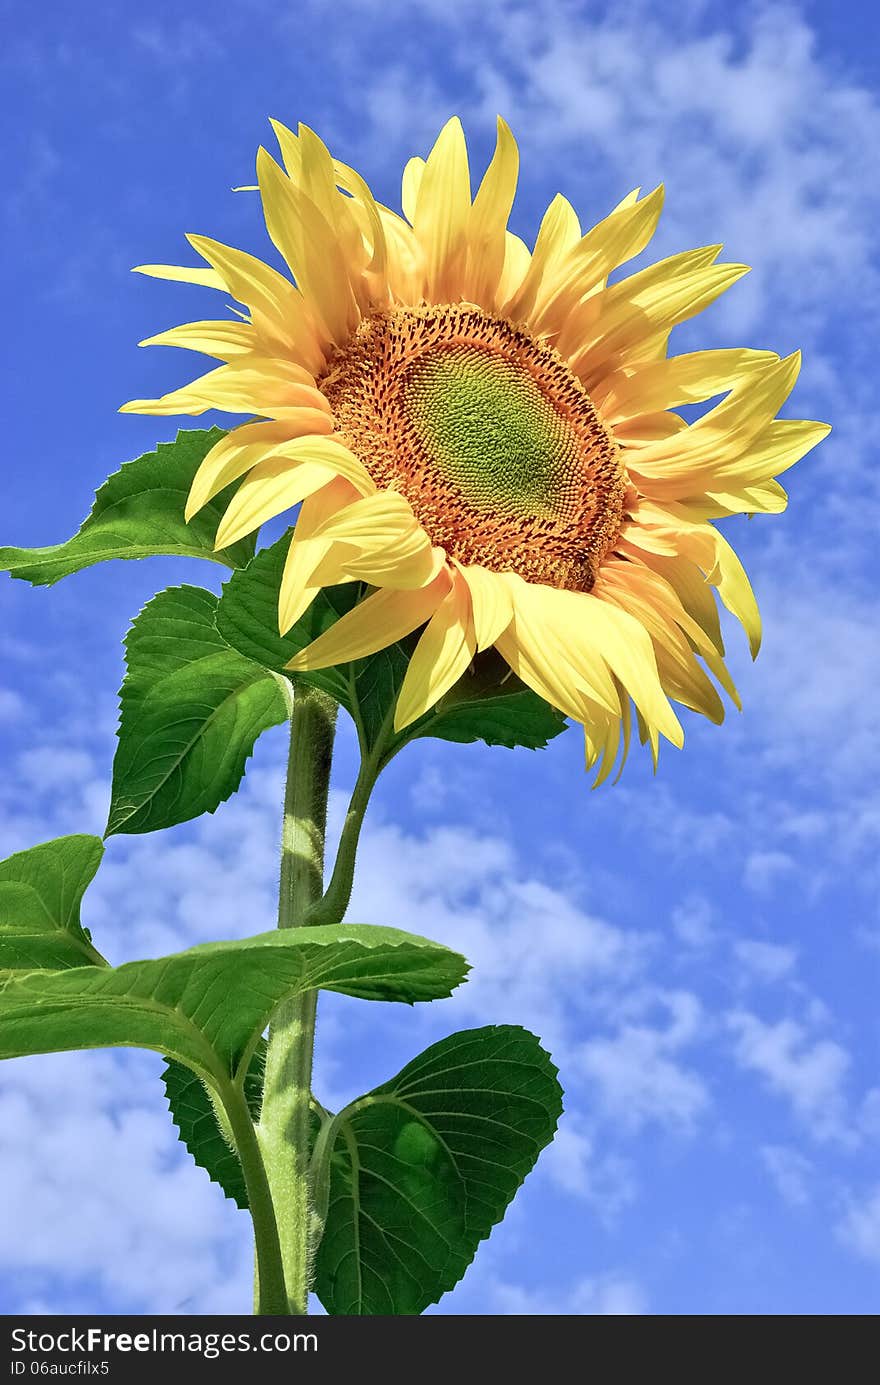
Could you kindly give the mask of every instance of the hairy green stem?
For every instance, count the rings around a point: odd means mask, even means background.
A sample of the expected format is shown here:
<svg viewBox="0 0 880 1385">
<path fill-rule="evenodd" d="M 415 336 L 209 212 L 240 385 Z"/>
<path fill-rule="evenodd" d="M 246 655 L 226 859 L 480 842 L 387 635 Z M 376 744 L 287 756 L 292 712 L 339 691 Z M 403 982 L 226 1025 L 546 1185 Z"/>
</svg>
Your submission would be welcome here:
<svg viewBox="0 0 880 1385">
<path fill-rule="evenodd" d="M 217 1096 L 227 1120 L 244 1176 L 254 1231 L 256 1258 L 256 1280 L 255 1313 L 262 1315 L 286 1315 L 289 1310 L 281 1248 L 272 1196 L 260 1146 L 243 1091 L 238 1083 L 229 1083 Z"/>
<path fill-rule="evenodd" d="M 371 760 L 363 760 L 349 804 L 330 881 L 325 894 L 310 907 L 306 921 L 309 926 L 341 923 L 349 903 L 353 884 L 356 853 L 363 821 L 378 771 L 375 762 Z"/>
<path fill-rule="evenodd" d="M 310 1250 L 312 1213 L 309 1168 L 310 1096 L 317 994 L 313 990 L 280 1005 L 270 1026 L 259 1137 L 274 1206 L 286 1287 L 288 1313 L 306 1314 L 311 1275 Z M 278 928 L 301 927 L 308 911 L 322 895 L 326 812 L 337 705 L 323 693 L 299 685 L 296 690 L 291 721 L 291 740 L 285 793 L 278 920 Z M 258 1263 L 261 1302 L 263 1275 Z"/>
</svg>

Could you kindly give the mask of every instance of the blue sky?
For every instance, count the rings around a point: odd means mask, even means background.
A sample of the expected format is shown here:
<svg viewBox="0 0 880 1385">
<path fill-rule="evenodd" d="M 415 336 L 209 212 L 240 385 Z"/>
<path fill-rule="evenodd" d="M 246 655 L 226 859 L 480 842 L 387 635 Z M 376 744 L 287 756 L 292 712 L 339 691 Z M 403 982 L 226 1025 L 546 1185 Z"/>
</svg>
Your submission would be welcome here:
<svg viewBox="0 0 880 1385">
<path fill-rule="evenodd" d="M 880 1305 L 878 770 L 874 348 L 880 299 L 874 243 L 880 199 L 877 15 L 866 5 L 568 5 L 555 0 L 458 0 L 210 5 L 149 4 L 15 7 L 2 56 L 6 146 L 2 271 L 7 333 L 4 543 L 45 544 L 73 533 L 106 473 L 173 433 L 175 422 L 117 415 L 124 398 L 155 395 L 183 380 L 179 353 L 137 350 L 138 339 L 206 311 L 203 293 L 130 276 L 132 263 L 178 259 L 187 230 L 266 252 L 255 201 L 229 188 L 248 180 L 270 116 L 309 123 L 396 206 L 403 159 L 425 151 L 450 112 L 462 114 L 479 166 L 501 111 L 520 138 L 524 167 L 514 227 L 529 238 L 549 197 L 564 190 L 588 224 L 634 186 L 667 182 L 667 208 L 652 254 L 723 239 L 728 257 L 756 267 L 712 312 L 680 331 L 677 349 L 739 344 L 806 352 L 792 412 L 833 422 L 833 437 L 789 475 L 789 513 L 726 526 L 749 567 L 765 618 L 765 649 L 753 667 L 736 629 L 729 640 L 746 710 L 718 729 L 686 715 L 687 748 L 664 753 L 658 776 L 634 758 L 617 788 L 590 794 L 574 731 L 540 754 L 425 743 L 410 748 L 382 779 L 366 834 L 351 918 L 412 928 L 461 947 L 475 964 L 474 978 L 452 1001 L 412 1012 L 325 997 L 318 1051 L 318 1091 L 332 1105 L 387 1077 L 423 1046 L 458 1027 L 494 1021 L 526 1023 L 551 1045 L 568 1094 L 561 1134 L 442 1311 L 464 1313 L 873 1313 Z M 7 1063 L 0 1087 L 0 1305 L 5 1312 L 246 1312 L 250 1267 L 249 1226 L 176 1146 L 151 1054 L 99 1052 Z M 213 567 L 159 560 L 90 570 L 48 591 L 2 583 L 0 847 L 3 855 L 62 832 L 103 830 L 124 630 L 153 592 L 179 579 L 215 584 Z M 260 741 L 244 791 L 214 815 L 160 835 L 113 839 L 85 913 L 99 943 L 115 962 L 271 927 L 284 733 Z M 354 769 L 352 738 L 341 735 L 332 815 L 337 821 Z"/>
</svg>

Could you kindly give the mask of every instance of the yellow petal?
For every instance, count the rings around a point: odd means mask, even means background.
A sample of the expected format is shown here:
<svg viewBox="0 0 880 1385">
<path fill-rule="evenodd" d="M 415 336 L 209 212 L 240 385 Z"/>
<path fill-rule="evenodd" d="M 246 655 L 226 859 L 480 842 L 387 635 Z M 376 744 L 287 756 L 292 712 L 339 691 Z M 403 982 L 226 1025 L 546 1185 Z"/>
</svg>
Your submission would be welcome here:
<svg viewBox="0 0 880 1385">
<path fill-rule="evenodd" d="M 648 516 L 655 515 L 658 522 L 657 531 L 661 536 L 672 541 L 681 555 L 695 563 L 705 572 L 707 581 L 717 589 L 722 601 L 741 623 L 748 636 L 752 658 L 756 657 L 761 644 L 761 620 L 755 597 L 744 569 L 738 557 L 728 542 L 714 526 L 707 524 L 692 524 L 679 517 L 668 516 L 664 526 L 662 511 L 644 503 L 640 508 Z"/>
<path fill-rule="evenodd" d="M 742 711 L 742 704 L 740 696 L 722 657 L 715 653 L 709 653 L 702 656 L 706 663 L 718 681 L 727 693 L 738 710 Z"/>
<path fill-rule="evenodd" d="M 476 649 L 468 584 L 457 573 L 451 589 L 440 603 L 420 638 L 409 664 L 398 698 L 394 720 L 394 731 L 400 731 L 426 713 L 459 679 L 472 661 Z"/>
<path fill-rule="evenodd" d="M 603 657 L 579 629 L 573 641 L 567 609 L 557 598 L 567 595 L 550 588 L 526 582 L 515 573 L 502 573 L 501 577 L 511 591 L 515 615 L 507 629 L 495 640 L 496 646 L 523 680 L 566 714 L 582 722 L 599 708 L 604 712 L 616 711 L 617 697 L 610 673 Z M 519 649 L 516 663 L 512 660 L 511 643 Z"/>
<path fill-rule="evenodd" d="M 279 631 L 283 636 L 306 610 L 323 584 L 315 577 L 322 561 L 332 547 L 332 540 L 313 540 L 314 531 L 330 516 L 356 499 L 357 494 L 346 480 L 338 477 L 305 499 L 301 506 L 282 576 L 279 595 Z"/>
<path fill-rule="evenodd" d="M 477 649 L 484 650 L 494 645 L 499 635 L 508 627 L 513 616 L 513 601 L 508 586 L 498 574 L 478 565 L 460 566 L 461 572 L 470 590 Z"/>
<path fill-rule="evenodd" d="M 723 656 L 725 649 L 713 589 L 697 565 L 689 559 L 677 554 L 673 556 L 655 556 L 645 553 L 641 557 L 644 564 L 664 578 L 675 592 L 684 608 L 706 634 L 719 657 Z"/>
<path fill-rule="evenodd" d="M 331 341 L 341 346 L 356 328 L 360 316 L 352 290 L 346 261 L 327 221 L 313 201 L 298 187 L 291 182 L 264 148 L 257 154 L 257 171 L 267 229 L 270 236 L 287 262 L 312 313 Z"/>
<path fill-rule="evenodd" d="M 335 158 L 334 166 L 339 186 L 345 189 L 364 211 L 369 233 L 371 256 L 368 268 L 379 277 L 386 273 L 387 253 L 384 229 L 377 204 L 367 183 L 355 169 Z"/>
<path fill-rule="evenodd" d="M 299 127 L 302 162 L 299 183 L 304 194 L 315 205 L 331 231 L 333 239 L 338 245 L 353 291 L 369 258 L 357 218 L 353 213 L 353 201 L 339 192 L 334 161 L 328 149 L 314 131 L 301 122 Z"/>
<path fill-rule="evenodd" d="M 499 115 L 497 122 L 497 134 L 494 154 L 475 197 L 467 228 L 468 250 L 467 263 L 462 296 L 476 303 L 492 307 L 504 267 L 506 252 L 506 229 L 515 196 L 519 164 L 518 148 L 509 128 Z"/>
<path fill-rule="evenodd" d="M 604 374 L 603 358 L 623 352 L 637 350 L 640 341 L 661 330 L 667 331 L 701 312 L 749 271 L 747 266 L 732 264 L 713 264 L 656 283 L 646 284 L 635 293 L 605 304 L 607 310 L 598 319 L 594 327 L 585 333 L 586 342 L 571 359 L 571 367 L 584 381 L 592 380 L 597 368 Z M 590 304 L 597 304 L 629 283 L 626 279 L 590 299 Z"/>
<path fill-rule="evenodd" d="M 615 376 L 608 392 L 597 391 L 601 404 L 603 417 L 612 424 L 641 415 L 701 402 L 727 391 L 738 381 L 760 368 L 778 360 L 776 353 L 743 349 L 723 349 L 685 354 L 659 362 L 636 363 L 628 373 Z"/>
<path fill-rule="evenodd" d="M 215 548 L 224 548 L 257 529 L 265 522 L 298 504 L 307 496 L 318 490 L 334 478 L 334 474 L 329 468 L 318 463 L 292 462 L 286 458 L 273 456 L 257 464 L 250 472 L 230 502 L 217 533 Z"/>
<path fill-rule="evenodd" d="M 635 618 L 651 637 L 662 686 L 666 694 L 717 723 L 724 720 L 724 708 L 713 686 L 699 665 L 689 643 L 682 632 L 681 617 L 658 601 L 658 589 L 640 591 L 636 585 L 612 582 L 604 569 L 600 596 Z"/>
<path fill-rule="evenodd" d="M 442 129 L 427 159 L 419 187 L 413 229 L 424 253 L 426 275 L 425 292 L 428 302 L 454 301 L 466 251 L 465 236 L 471 205 L 470 182 L 466 143 L 460 120 L 453 116 Z"/>
<path fill-rule="evenodd" d="M 417 303 L 421 301 L 424 276 L 424 256 L 410 225 L 386 207 L 376 204 L 385 236 L 388 257 L 387 264 L 388 286 L 393 300 L 404 303 Z"/>
<path fill-rule="evenodd" d="M 279 419 L 307 407 L 331 418 L 328 400 L 316 389 L 312 376 L 291 361 L 248 355 L 209 372 L 189 384 L 154 401 L 132 401 L 120 411 L 159 414 L 185 413 L 200 414 L 212 407 L 234 413 L 257 414 Z"/>
<path fill-rule="evenodd" d="M 760 483 L 782 474 L 801 459 L 830 433 L 830 425 L 815 421 L 787 419 L 776 419 L 750 443 L 743 455 L 720 467 L 716 475 L 718 483 Z"/>
<path fill-rule="evenodd" d="M 407 498 L 393 490 L 380 490 L 364 497 L 320 526 L 317 535 L 363 546 L 367 549 L 379 548 L 398 541 L 419 527 Z"/>
<path fill-rule="evenodd" d="M 367 470 L 357 457 L 337 437 L 308 435 L 297 438 L 281 445 L 276 451 L 291 460 L 315 462 L 325 466 L 347 481 L 362 496 L 371 495 L 377 489 Z"/>
<path fill-rule="evenodd" d="M 572 626 L 579 619 L 619 680 L 649 723 L 676 745 L 683 744 L 683 732 L 660 685 L 651 639 L 637 620 L 593 594 L 559 593 L 574 597 L 578 611 L 572 610 Z"/>
<path fill-rule="evenodd" d="M 404 213 L 411 226 L 414 224 L 419 193 L 425 167 L 425 160 L 417 155 L 408 160 L 404 168 L 402 179 L 402 205 Z"/>
<path fill-rule="evenodd" d="M 664 191 L 661 185 L 640 202 L 617 209 L 585 235 L 565 256 L 555 273 L 545 279 L 530 317 L 531 328 L 538 333 L 553 333 L 561 330 L 570 311 L 583 296 L 615 268 L 640 252 L 653 236 L 662 210 Z"/>
<path fill-rule="evenodd" d="M 223 489 L 273 453 L 276 447 L 291 439 L 291 425 L 286 421 L 282 423 L 272 421 L 245 425 L 231 431 L 219 440 L 206 455 L 199 467 L 191 485 L 185 511 L 185 518 L 187 522 L 210 500 Z M 303 432 L 311 432 L 315 421 L 320 425 L 323 417 L 310 410 L 304 410 Z"/>
<path fill-rule="evenodd" d="M 561 262 L 569 249 L 580 237 L 580 224 L 572 206 L 561 194 L 557 194 L 550 203 L 542 219 L 526 273 L 509 299 L 500 301 L 504 314 L 516 320 L 525 320 L 533 309 L 541 284 Z"/>
<path fill-rule="evenodd" d="M 613 429 L 615 439 L 625 449 L 640 449 L 652 443 L 673 437 L 685 431 L 688 425 L 679 415 L 667 412 L 644 414 L 614 424 Z M 638 459 L 632 459 L 628 453 L 625 461 L 629 470 L 630 461 L 636 464 Z M 600 407 L 600 412 L 604 417 L 604 408 Z"/>
<path fill-rule="evenodd" d="M 740 513 L 759 513 L 776 514 L 784 512 L 788 503 L 788 495 L 779 483 L 772 479 L 757 485 L 742 486 L 730 491 L 709 491 L 696 499 L 695 507 L 698 512 L 692 515 L 698 519 L 718 518 Z M 691 510 L 691 503 L 683 500 L 686 509 Z"/>
<path fill-rule="evenodd" d="M 725 605 L 740 622 L 748 636 L 750 651 L 754 659 L 760 650 L 762 635 L 761 617 L 754 593 L 742 563 L 731 546 L 718 531 L 713 529 L 716 546 L 716 566 L 707 576 L 707 580 L 717 587 L 718 593 Z"/>
<path fill-rule="evenodd" d="M 351 661 L 368 656 L 403 638 L 428 620 L 449 590 L 450 580 L 445 571 L 430 587 L 409 591 L 381 590 L 369 596 L 291 660 L 286 667 L 292 671 L 305 671 Z"/>
<path fill-rule="evenodd" d="M 720 244 L 679 253 L 652 264 L 586 298 L 570 315 L 558 339 L 558 348 L 570 361 L 590 351 L 591 344 L 605 341 L 605 335 L 615 331 L 621 334 L 621 327 L 640 320 L 644 305 L 661 288 L 690 281 L 693 275 L 712 266 L 721 250 Z M 623 347 L 611 352 L 606 343 L 592 371 L 591 380 L 594 388 L 612 371 L 627 363 Z M 663 358 L 664 350 L 646 350 L 644 346 L 652 340 L 648 329 L 639 344 L 637 353 L 631 351 L 633 361 Z M 671 328 L 659 323 L 653 330 L 655 341 L 661 341 Z"/>
<path fill-rule="evenodd" d="M 559 667 L 567 665 L 576 686 L 605 711 L 616 715 L 618 695 L 604 650 L 598 646 L 590 628 L 583 620 L 585 609 L 576 604 L 576 594 L 518 580 L 513 583 L 519 631 L 523 631 L 522 615 L 528 609 L 530 616 L 529 638 L 535 650 L 543 648 L 545 660 L 553 659 Z"/>
<path fill-rule="evenodd" d="M 613 590 L 626 603 L 632 595 L 645 606 L 649 606 L 667 622 L 671 622 L 685 633 L 695 648 L 702 654 L 712 652 L 712 640 L 705 630 L 684 607 L 674 588 L 658 573 L 640 564 L 612 559 L 603 564 L 598 583 L 602 590 Z"/>
<path fill-rule="evenodd" d="M 528 271 L 531 261 L 531 253 L 523 240 L 508 230 L 505 234 L 505 250 L 503 267 L 492 305 L 500 309 L 500 305 L 506 303 L 520 288 Z"/>
<path fill-rule="evenodd" d="M 299 137 L 285 125 L 275 119 L 270 118 L 270 124 L 277 138 L 285 169 L 288 176 L 293 182 L 298 183 L 301 177 L 302 161 L 302 152 Z"/>
<path fill-rule="evenodd" d="M 408 538 L 382 550 L 351 552 L 348 545 L 339 543 L 339 576 L 335 580 L 361 580 L 372 586 L 381 586 L 396 589 L 411 589 L 429 585 L 446 565 L 446 554 L 442 548 L 433 547 L 414 531 Z"/>
<path fill-rule="evenodd" d="M 720 468 L 742 456 L 753 440 L 771 421 L 792 390 L 800 368 L 800 352 L 784 359 L 772 358 L 738 381 L 727 397 L 688 428 L 685 434 L 641 450 L 633 462 L 633 469 L 659 487 L 664 495 L 669 495 L 671 489 L 685 482 L 692 491 L 711 481 Z M 821 430 L 826 425 L 810 425 Z"/>
<path fill-rule="evenodd" d="M 206 287 L 230 293 L 228 285 L 216 270 L 201 267 L 176 266 L 161 264 L 144 264 L 133 268 L 132 272 L 155 278 Z"/>
<path fill-rule="evenodd" d="M 251 324 L 240 321 L 198 321 L 184 324 L 140 341 L 139 346 L 164 345 L 187 349 L 228 361 L 235 357 L 256 352 L 258 347 L 257 333 Z"/>
<path fill-rule="evenodd" d="M 433 548 L 427 535 L 416 519 L 408 502 L 401 494 L 391 491 L 380 491 L 368 495 L 339 510 L 315 530 L 314 538 L 332 543 L 338 551 L 336 573 L 328 582 L 357 579 L 373 585 L 395 588 L 409 588 L 425 586 L 434 580 L 445 561 L 443 550 Z"/>
<path fill-rule="evenodd" d="M 231 295 L 250 309 L 254 325 L 266 340 L 283 346 L 286 353 L 312 373 L 319 373 L 323 366 L 324 355 L 316 335 L 314 323 L 298 290 L 279 273 L 252 255 L 203 236 L 187 235 L 191 245 L 219 274 Z"/>
</svg>

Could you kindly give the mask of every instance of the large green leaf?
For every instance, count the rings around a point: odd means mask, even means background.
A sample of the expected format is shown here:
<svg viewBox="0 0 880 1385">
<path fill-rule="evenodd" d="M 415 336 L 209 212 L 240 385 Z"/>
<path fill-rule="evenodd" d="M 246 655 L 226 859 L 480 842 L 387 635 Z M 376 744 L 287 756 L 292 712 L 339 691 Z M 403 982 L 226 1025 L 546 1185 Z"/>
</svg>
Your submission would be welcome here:
<svg viewBox="0 0 880 1385">
<path fill-rule="evenodd" d="M 80 906 L 84 892 L 98 869 L 104 848 L 100 838 L 84 835 L 72 835 L 52 840 L 15 854 L 0 863 L 0 977 L 9 972 L 42 969 L 64 969 L 91 964 L 103 964 L 80 920 Z"/>
<path fill-rule="evenodd" d="M 164 828 L 216 809 L 238 786 L 259 733 L 287 718 L 288 704 L 282 681 L 268 670 L 228 647 L 214 625 L 217 597 L 200 587 L 168 588 L 150 601 L 136 618 L 126 639 L 127 672 L 120 693 L 119 743 L 113 766 L 112 794 L 107 833 L 139 833 Z"/>
<path fill-rule="evenodd" d="M 207 452 L 225 433 L 216 429 L 179 431 L 175 442 L 159 444 L 157 449 L 121 466 L 98 490 L 92 510 L 75 535 L 65 542 L 42 548 L 0 547 L 0 569 L 36 585 L 47 585 L 93 564 L 115 558 L 130 559 L 159 555 L 191 556 L 209 559 L 234 568 L 246 564 L 254 552 L 255 535 L 216 553 L 213 547 L 215 532 L 235 487 L 226 488 L 186 524 L 183 511 L 193 476 Z"/>
<path fill-rule="evenodd" d="M 493 746 L 540 748 L 566 728 L 564 717 L 516 679 L 494 650 L 477 657 L 472 668 L 434 710 L 398 738 L 388 733 L 389 713 L 397 697 L 415 641 L 415 636 L 363 660 L 295 677 L 325 690 L 346 708 L 359 726 L 367 750 L 373 747 L 381 733 L 386 735 L 388 756 L 403 743 L 420 735 L 460 742 L 483 740 Z M 364 588 L 355 582 L 322 590 L 299 622 L 283 637 L 278 634 L 277 615 L 278 592 L 289 541 L 288 534 L 271 547 L 260 551 L 246 568 L 235 573 L 225 585 L 217 611 L 217 627 L 231 647 L 281 674 L 289 660 L 355 605 Z"/>
<path fill-rule="evenodd" d="M 535 1037 L 519 1027 L 503 1026 L 460 1032 L 430 1047 L 388 1083 L 355 1102 L 335 1119 L 331 1134 L 329 1198 L 325 1231 L 317 1252 L 315 1289 L 328 1312 L 335 1315 L 418 1314 L 456 1284 L 472 1260 L 479 1244 L 502 1218 L 516 1191 L 555 1132 L 562 1109 L 562 1094 L 554 1065 Z"/>
<path fill-rule="evenodd" d="M 456 1284 L 473 1258 L 479 1243 L 503 1217 L 512 1197 L 553 1135 L 563 1104 L 555 1066 L 534 1036 L 519 1027 L 503 1026 L 460 1032 L 430 1047 L 390 1082 L 354 1102 L 325 1126 L 315 1184 L 327 1199 L 326 1225 L 316 1258 L 316 1291 L 330 1314 L 418 1314 Z M 242 1210 L 249 1206 L 239 1160 L 221 1133 L 212 1101 L 203 1084 L 179 1064 L 170 1064 L 164 1076 L 171 1114 L 192 1157 Z M 246 1080 L 247 1100 L 254 1118 L 258 1118 L 262 1096 L 262 1054 L 255 1056 Z"/>
<path fill-rule="evenodd" d="M 395 929 L 360 925 L 337 925 L 307 929 L 277 930 L 240 941 L 205 944 L 162 959 L 131 962 L 115 968 L 85 966 L 58 972 L 35 972 L 0 982 L 0 1057 L 122 1045 L 153 1049 L 185 1064 L 216 1085 L 238 1075 L 280 1000 L 319 987 L 362 998 L 411 1002 L 445 997 L 462 981 L 468 967 L 461 956 L 437 944 Z"/>
</svg>

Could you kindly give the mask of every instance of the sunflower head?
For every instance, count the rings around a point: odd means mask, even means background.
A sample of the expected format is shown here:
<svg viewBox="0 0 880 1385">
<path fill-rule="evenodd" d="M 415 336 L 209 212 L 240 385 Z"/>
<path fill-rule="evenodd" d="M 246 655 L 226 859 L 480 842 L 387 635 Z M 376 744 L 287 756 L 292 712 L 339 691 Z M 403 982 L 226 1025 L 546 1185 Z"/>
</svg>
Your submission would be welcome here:
<svg viewBox="0 0 880 1385">
<path fill-rule="evenodd" d="M 340 433 L 382 488 L 397 490 L 407 498 L 419 522 L 454 562 L 482 565 L 492 572 L 516 571 L 534 581 L 577 590 L 590 590 L 601 562 L 621 530 L 626 481 L 618 449 L 582 386 L 552 347 L 471 304 L 399 308 L 366 318 L 348 345 L 336 355 L 320 385 L 331 404 Z"/>
<path fill-rule="evenodd" d="M 604 780 L 628 742 L 633 705 L 640 736 L 656 756 L 660 734 L 681 745 L 682 732 L 672 700 L 720 722 L 724 713 L 716 682 L 739 704 L 726 666 L 715 594 L 740 619 L 757 654 L 761 624 L 743 567 L 713 521 L 738 513 L 780 512 L 787 500 L 776 477 L 826 435 L 827 425 L 775 417 L 797 378 L 799 358 L 740 348 L 669 356 L 671 329 L 705 308 L 747 270 L 717 261 L 720 246 L 685 251 L 609 284 L 610 273 L 645 248 L 659 220 L 663 193 L 631 194 L 585 235 L 569 202 L 557 196 L 546 211 L 531 249 L 507 228 L 519 170 L 516 144 L 501 119 L 491 163 L 474 193 L 462 125 L 454 118 L 444 127 L 427 159 L 413 158 L 403 172 L 402 216 L 376 202 L 362 176 L 332 156 L 312 130 L 275 125 L 283 163 L 259 150 L 256 174 L 268 231 L 292 277 L 241 251 L 198 236 L 188 238 L 208 267 L 141 266 L 142 272 L 222 290 L 247 309 L 239 320 L 194 322 L 148 339 L 214 355 L 222 364 L 181 390 L 123 406 L 135 412 L 199 414 L 212 407 L 250 416 L 208 453 L 192 485 L 188 515 L 234 481 L 240 482 L 216 536 L 222 547 L 299 506 L 279 599 L 279 628 L 288 630 L 323 586 L 359 579 L 374 590 L 291 663 L 296 671 L 364 657 L 423 627 L 398 698 L 394 725 L 401 729 L 426 713 L 466 670 L 477 652 L 493 646 L 524 682 L 584 728 L 587 760 Z M 690 425 L 675 410 L 718 398 L 718 402 Z"/>
</svg>

